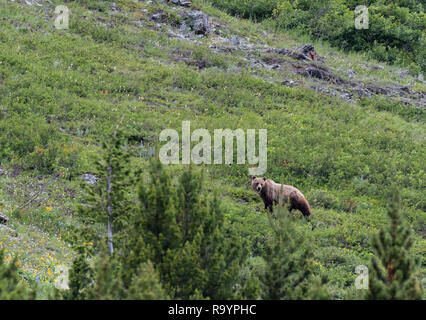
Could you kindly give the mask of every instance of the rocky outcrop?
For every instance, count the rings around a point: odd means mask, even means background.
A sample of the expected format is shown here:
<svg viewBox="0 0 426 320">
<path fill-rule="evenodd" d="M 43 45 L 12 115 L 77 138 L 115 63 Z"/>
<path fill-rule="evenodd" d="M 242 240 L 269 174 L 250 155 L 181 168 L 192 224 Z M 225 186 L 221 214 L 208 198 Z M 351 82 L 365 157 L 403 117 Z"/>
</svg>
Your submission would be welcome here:
<svg viewBox="0 0 426 320">
<path fill-rule="evenodd" d="M 306 44 L 302 46 L 294 49 L 280 48 L 273 48 L 268 50 L 267 52 L 275 52 L 282 55 L 286 55 L 292 57 L 293 59 L 305 61 L 318 61 L 324 63 L 324 58 L 319 56 L 316 51 L 313 45 L 311 44 Z"/>
<path fill-rule="evenodd" d="M 209 33 L 211 28 L 207 15 L 201 11 L 197 10 L 191 10 L 189 11 L 185 11 L 181 16 L 184 22 L 197 34 L 205 35 Z"/>
<path fill-rule="evenodd" d="M 329 71 L 315 66 L 311 66 L 299 71 L 299 75 L 300 74 L 306 77 L 311 77 L 315 78 L 329 82 L 336 84 L 341 84 L 346 82 L 341 78 L 337 76 Z"/>
<path fill-rule="evenodd" d="M 319 56 L 315 50 L 313 45 L 311 44 L 306 44 L 293 51 L 291 56 L 295 59 L 300 60 L 307 60 L 324 62 L 323 58 Z"/>
</svg>

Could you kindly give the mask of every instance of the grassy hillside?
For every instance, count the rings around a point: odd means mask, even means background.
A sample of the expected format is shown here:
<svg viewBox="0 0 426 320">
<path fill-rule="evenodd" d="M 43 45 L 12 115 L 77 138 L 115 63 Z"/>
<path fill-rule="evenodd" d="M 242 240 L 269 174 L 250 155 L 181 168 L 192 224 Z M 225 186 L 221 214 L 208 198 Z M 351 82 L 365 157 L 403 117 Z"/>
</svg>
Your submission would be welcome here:
<svg viewBox="0 0 426 320">
<path fill-rule="evenodd" d="M 214 4 L 232 14 L 258 20 L 266 20 L 277 28 L 288 30 L 296 30 L 301 33 L 326 40 L 333 45 L 345 50 L 362 52 L 371 57 L 390 63 L 404 64 L 414 72 L 425 72 L 426 18 L 424 11 L 424 1 L 418 0 L 403 1 L 387 0 L 368 0 L 364 1 L 342 0 L 320 0 L 316 1 L 304 0 L 254 0 L 250 1 L 228 0 L 210 0 Z M 358 6 L 364 6 L 368 11 L 368 23 L 365 19 L 361 20 L 369 25 L 364 29 L 354 29 L 354 19 L 361 16 L 362 11 L 355 11 Z"/>
<path fill-rule="evenodd" d="M 414 254 L 423 261 L 418 280 L 426 277 L 425 126 L 425 83 L 397 66 L 389 66 L 358 54 L 341 52 L 322 42 L 313 42 L 316 51 L 326 62 L 300 61 L 271 49 L 299 47 L 310 40 L 273 29 L 266 23 L 256 23 L 232 17 L 203 1 L 193 1 L 192 7 L 206 12 L 213 28 L 208 35 L 197 35 L 191 30 L 183 30 L 179 13 L 190 9 L 172 4 L 144 1 L 116 1 L 116 8 L 108 1 L 79 1 L 65 2 L 71 12 L 69 30 L 56 30 L 53 25 L 55 7 L 64 1 L 40 1 L 41 7 L 0 0 L 0 210 L 10 218 L 10 227 L 0 226 L 0 247 L 5 248 L 7 261 L 12 255 L 19 254 L 23 278 L 30 285 L 40 282 L 41 297 L 45 298 L 55 279 L 55 266 L 70 265 L 73 254 L 66 240 L 70 225 L 80 225 L 73 212 L 81 193 L 82 174 L 91 173 L 105 137 L 110 136 L 123 114 L 122 127 L 130 140 L 134 167 L 146 168 L 150 150 L 158 150 L 158 135 L 165 127 L 180 131 L 182 120 L 191 120 L 191 129 L 268 129 L 268 168 L 266 176 L 278 182 L 296 186 L 304 193 L 312 206 L 313 218 L 303 227 L 313 230 L 309 240 L 313 245 L 318 274 L 327 274 L 333 299 L 342 299 L 354 291 L 355 266 L 369 263 L 372 252 L 369 240 L 386 221 L 387 192 L 393 182 L 401 189 L 404 219 L 415 234 Z M 262 264 L 261 254 L 265 240 L 270 234 L 268 221 L 260 199 L 251 189 L 247 165 L 205 165 L 204 169 L 209 190 L 218 192 L 227 210 L 226 223 L 231 230 L 247 240 L 251 256 L 241 270 Z M 308 68 L 325 69 L 338 81 L 308 77 L 302 71 Z M 179 173 L 181 166 L 169 166 L 168 170 Z"/>
</svg>

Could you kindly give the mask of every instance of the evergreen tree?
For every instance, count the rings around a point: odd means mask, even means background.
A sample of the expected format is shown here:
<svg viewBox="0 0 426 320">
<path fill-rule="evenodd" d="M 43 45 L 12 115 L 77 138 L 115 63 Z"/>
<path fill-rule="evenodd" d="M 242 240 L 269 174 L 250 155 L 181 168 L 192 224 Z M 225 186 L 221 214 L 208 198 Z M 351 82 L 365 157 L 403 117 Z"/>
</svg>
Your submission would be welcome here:
<svg viewBox="0 0 426 320">
<path fill-rule="evenodd" d="M 160 278 L 171 297 L 184 299 L 208 297 L 218 299 L 224 299 L 233 297 L 236 278 L 244 253 L 239 242 L 235 237 L 225 234 L 223 212 L 216 197 L 209 198 L 202 189 L 202 175 L 196 173 L 190 168 L 182 174 L 177 187 L 173 186 L 170 177 L 159 162 L 153 162 L 151 168 L 151 183 L 143 184 L 140 191 L 141 213 L 139 219 L 134 224 L 142 234 L 143 240 L 138 240 L 140 244 L 146 244 L 145 257 L 139 256 L 141 260 L 148 259 L 152 261 L 160 274 Z"/>
<path fill-rule="evenodd" d="M 127 299 L 136 300 L 164 300 L 168 299 L 168 297 L 160 282 L 159 276 L 152 263 L 149 260 L 148 262 L 141 264 L 137 272 L 133 278 L 132 283 L 127 293 Z"/>
<path fill-rule="evenodd" d="M 150 169 L 150 181 L 147 183 L 143 182 L 140 187 L 139 193 L 140 207 L 140 215 L 135 218 L 133 232 L 143 236 L 143 243 L 147 246 L 147 250 L 150 251 L 149 258 L 154 264 L 158 264 L 162 263 L 168 250 L 172 250 L 178 248 L 181 244 L 181 237 L 176 219 L 176 210 L 175 205 L 177 201 L 176 196 L 176 192 L 171 183 L 171 177 L 164 170 L 159 161 L 152 161 Z"/>
<path fill-rule="evenodd" d="M 83 185 L 85 195 L 81 203 L 78 208 L 78 213 L 81 223 L 76 230 L 73 240 L 74 246 L 77 250 L 84 243 L 90 242 L 94 243 L 93 248 L 98 250 L 102 243 L 105 239 L 108 246 L 108 250 L 111 256 L 114 250 L 115 245 L 119 251 L 123 246 L 126 238 L 129 221 L 134 206 L 131 197 L 131 192 L 130 188 L 135 182 L 133 177 L 138 173 L 131 174 L 130 169 L 130 154 L 124 150 L 125 142 L 121 132 L 116 128 L 112 138 L 108 141 L 103 143 L 103 158 L 97 162 L 95 173 L 99 179 L 92 185 Z"/>
<path fill-rule="evenodd" d="M 256 272 L 250 272 L 247 279 L 244 282 L 241 291 L 241 298 L 243 299 L 254 300 L 261 299 L 262 293 L 262 284 L 260 278 L 254 273 Z"/>
<path fill-rule="evenodd" d="M 66 299 L 90 299 L 95 297 L 105 299 L 120 298 L 119 294 L 109 292 L 109 286 L 113 286 L 109 280 L 109 272 L 117 274 L 115 268 L 119 266 L 114 259 L 110 260 L 103 256 L 107 245 L 109 255 L 113 256 L 115 250 L 122 250 L 127 239 L 127 232 L 131 215 L 134 208 L 131 198 L 131 186 L 135 183 L 130 171 L 130 154 L 124 150 L 125 140 L 117 126 L 111 139 L 103 143 L 103 158 L 97 162 L 95 173 L 98 179 L 94 185 L 83 185 L 84 195 L 78 209 L 78 215 L 80 222 L 72 234 L 71 240 L 74 248 L 78 253 L 69 274 L 69 290 L 59 294 Z M 96 265 L 92 268 L 87 261 L 96 254 L 100 255 L 95 259 Z"/>
<path fill-rule="evenodd" d="M 387 212 L 390 223 L 387 227 L 382 228 L 378 234 L 373 238 L 372 245 L 376 255 L 372 259 L 369 275 L 369 290 L 367 296 L 368 299 L 373 299 L 388 300 L 395 299 L 399 300 L 410 299 L 421 299 L 422 295 L 422 288 L 417 282 L 414 275 L 419 262 L 410 256 L 410 249 L 413 243 L 413 239 L 410 231 L 403 223 L 401 218 L 399 193 L 397 188 L 393 186 L 389 204 L 388 212 Z"/>
<path fill-rule="evenodd" d="M 32 300 L 36 298 L 36 292 L 33 290 L 27 288 L 20 282 L 18 274 L 19 269 L 14 258 L 8 265 L 4 261 L 4 251 L 0 249 L 0 300 Z"/>
<path fill-rule="evenodd" d="M 107 250 L 103 250 L 96 256 L 93 268 L 93 283 L 87 290 L 86 298 L 90 300 L 106 300 L 121 299 L 125 296 L 120 276 L 121 270 L 120 265 L 116 258 L 106 254 Z"/>
<path fill-rule="evenodd" d="M 117 223 L 116 215 L 110 215 L 114 230 L 123 230 L 123 237 L 114 238 L 114 251 L 112 256 L 106 256 L 108 241 L 102 241 L 96 246 L 86 245 L 94 237 L 102 238 L 97 225 L 104 226 L 106 213 L 102 193 L 98 194 L 94 193 L 93 200 L 81 211 L 86 218 L 91 219 L 92 224 L 85 224 L 80 234 L 76 233 L 74 246 L 79 253 L 70 272 L 70 288 L 64 297 L 71 299 L 125 299 L 154 298 L 165 299 L 169 297 L 181 299 L 194 298 L 198 299 L 205 298 L 226 299 L 235 297 L 235 287 L 240 264 L 245 254 L 238 239 L 226 233 L 224 222 L 223 210 L 217 197 L 209 197 L 202 188 L 202 175 L 195 173 L 191 168 L 183 173 L 176 185 L 159 161 L 152 161 L 149 180 L 141 183 L 139 191 L 140 211 L 131 211 L 132 206 L 126 206 L 115 193 L 123 195 L 122 188 L 111 189 L 112 208 L 123 208 L 126 225 Z M 94 267 L 89 266 L 88 259 L 94 255 Z M 117 165 L 113 166 L 120 173 L 122 165 Z M 105 185 L 100 182 L 98 188 L 105 190 Z M 116 157 L 117 161 L 123 161 L 121 157 Z M 91 218 L 86 217 L 91 212 Z"/>
<path fill-rule="evenodd" d="M 265 255 L 266 267 L 265 273 L 262 279 L 264 290 L 263 298 L 272 300 L 283 299 L 287 300 L 298 299 L 328 299 L 328 291 L 323 287 L 324 279 L 317 279 L 313 277 L 314 269 L 312 262 L 313 253 L 311 248 L 304 240 L 304 236 L 297 229 L 296 223 L 285 208 L 277 208 L 274 213 L 274 217 L 268 215 L 273 234 L 271 239 L 267 243 Z"/>
<path fill-rule="evenodd" d="M 87 293 L 88 289 L 93 282 L 93 271 L 88 262 L 86 254 L 84 252 L 80 252 L 78 256 L 74 259 L 73 264 L 69 272 L 69 289 L 65 291 L 56 291 L 57 299 L 61 298 L 69 300 L 83 300 L 87 298 Z"/>
</svg>

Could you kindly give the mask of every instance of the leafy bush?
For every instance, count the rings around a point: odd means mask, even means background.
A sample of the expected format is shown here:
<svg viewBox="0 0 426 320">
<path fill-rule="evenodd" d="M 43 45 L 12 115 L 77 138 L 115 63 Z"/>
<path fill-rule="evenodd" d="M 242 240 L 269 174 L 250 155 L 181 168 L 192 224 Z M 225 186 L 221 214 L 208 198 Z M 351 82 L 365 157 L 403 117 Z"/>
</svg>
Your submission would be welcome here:
<svg viewBox="0 0 426 320">
<path fill-rule="evenodd" d="M 228 12 L 233 15 L 237 15 L 244 18 L 251 18 L 260 20 L 265 18 L 270 17 L 279 0 L 212 0 L 213 4 L 222 9 L 224 9 Z"/>
<path fill-rule="evenodd" d="M 326 209 L 337 208 L 338 206 L 338 200 L 331 194 L 326 191 L 322 190 L 319 190 L 313 189 L 308 196 L 309 202 L 312 206 L 317 207 L 321 207 Z"/>
</svg>

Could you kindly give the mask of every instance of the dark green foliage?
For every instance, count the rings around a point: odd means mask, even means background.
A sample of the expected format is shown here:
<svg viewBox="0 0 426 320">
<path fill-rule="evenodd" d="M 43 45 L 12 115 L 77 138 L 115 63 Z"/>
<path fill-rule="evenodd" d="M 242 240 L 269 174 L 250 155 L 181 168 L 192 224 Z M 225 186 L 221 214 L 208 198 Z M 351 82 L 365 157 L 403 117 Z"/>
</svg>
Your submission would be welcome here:
<svg viewBox="0 0 426 320">
<path fill-rule="evenodd" d="M 375 255 L 372 260 L 369 275 L 369 291 L 367 297 L 368 299 L 387 300 L 410 300 L 422 298 L 422 289 L 415 277 L 415 273 L 419 262 L 412 258 L 410 250 L 413 244 L 413 239 L 410 231 L 404 224 L 401 218 L 399 193 L 398 189 L 394 186 L 389 203 L 388 216 L 390 224 L 384 228 L 373 238 L 372 245 L 374 249 Z"/>
<path fill-rule="evenodd" d="M 150 179 L 148 183 L 142 183 L 139 191 L 140 209 L 140 216 L 136 217 L 135 226 L 139 226 L 133 231 L 141 234 L 147 247 L 151 250 L 150 259 L 155 264 L 162 263 L 166 254 L 169 249 L 174 249 L 180 246 L 179 242 L 180 238 L 179 230 L 176 219 L 176 210 L 177 194 L 173 190 L 170 177 L 163 169 L 160 162 L 155 162 L 151 164 Z"/>
<path fill-rule="evenodd" d="M 88 262 L 85 254 L 81 253 L 78 257 L 74 259 L 72 267 L 69 272 L 69 289 L 63 292 L 59 292 L 59 295 L 62 295 L 62 298 L 70 300 L 83 300 L 87 298 L 87 292 L 89 287 L 93 282 L 93 271 Z"/>
<path fill-rule="evenodd" d="M 130 168 L 130 153 L 125 151 L 125 141 L 119 131 L 114 133 L 111 140 L 103 143 L 103 159 L 97 162 L 97 166 L 94 172 L 99 180 L 93 185 L 84 185 L 84 189 L 86 190 L 85 197 L 78 208 L 78 214 L 81 219 L 83 225 L 79 227 L 76 231 L 78 235 L 74 241 L 74 245 L 78 251 L 87 249 L 88 242 L 91 247 L 99 247 L 104 239 L 109 245 L 111 239 L 112 241 L 110 252 L 113 246 L 123 247 L 123 243 L 129 223 L 131 211 L 134 207 L 130 195 L 130 191 L 129 187 L 134 184 L 134 177 L 131 173 Z M 111 229 L 111 238 L 108 234 L 110 225 Z"/>
<path fill-rule="evenodd" d="M 105 247 L 95 258 L 92 268 L 82 254 L 76 259 L 70 272 L 70 289 L 64 292 L 59 292 L 58 297 L 68 299 L 75 300 L 86 299 L 90 300 L 143 299 L 167 299 L 168 297 L 160 282 L 158 275 L 151 262 L 142 263 L 133 273 L 129 270 L 123 269 L 122 257 L 116 255 L 113 257 L 109 256 L 108 252 Z M 126 284 L 124 281 L 129 274 L 133 274 L 130 282 Z"/>
<path fill-rule="evenodd" d="M 261 299 L 262 291 L 262 285 L 261 281 L 257 275 L 253 272 L 251 272 L 242 287 L 241 293 L 241 297 L 245 299 L 252 300 Z"/>
<path fill-rule="evenodd" d="M 70 274 L 70 283 L 69 298 L 108 299 L 167 298 L 203 298 L 226 299 L 236 297 L 235 287 L 237 283 L 239 268 L 245 255 L 240 242 L 234 235 L 225 234 L 223 210 L 217 197 L 209 197 L 203 189 L 203 176 L 190 169 L 184 171 L 176 186 L 158 160 L 151 163 L 150 181 L 141 183 L 139 195 L 140 203 L 140 212 L 128 216 L 128 225 L 125 236 L 112 257 L 105 256 L 105 244 L 88 250 L 83 246 L 77 247 L 81 253 L 75 261 Z M 103 221 L 103 207 L 92 208 L 92 220 L 99 219 L 98 223 Z M 84 252 L 92 253 L 100 250 L 100 254 L 96 256 L 93 268 L 89 267 Z M 91 231 L 82 235 L 84 239 L 94 235 Z M 140 283 L 141 287 L 137 287 L 135 283 Z"/>
<path fill-rule="evenodd" d="M 124 141 L 117 127 L 114 133 L 109 141 L 103 143 L 104 156 L 97 164 L 96 174 L 99 179 L 93 186 L 85 186 L 84 203 L 78 207 L 78 213 L 82 223 L 75 231 L 72 239 L 74 247 L 79 254 L 73 264 L 70 274 L 70 290 L 65 294 L 65 298 L 72 299 L 107 299 L 122 298 L 124 295 L 121 283 L 120 262 L 113 257 L 109 259 L 105 257 L 106 245 L 111 256 L 115 245 L 116 250 L 123 250 L 126 233 L 131 216 L 132 205 L 129 196 L 129 186 L 133 181 L 130 175 L 129 153 L 124 150 Z M 94 267 L 89 267 L 88 258 L 99 252 Z"/>
<path fill-rule="evenodd" d="M 274 210 L 274 216 L 269 215 L 271 225 L 273 232 L 272 238 L 268 241 L 265 253 L 266 270 L 262 280 L 264 289 L 263 298 L 272 300 L 283 299 L 287 300 L 298 299 L 323 299 L 328 298 L 328 294 L 320 281 L 313 276 L 314 272 L 314 268 L 312 259 L 313 253 L 311 246 L 305 240 L 306 235 L 302 233 L 296 222 L 284 208 Z"/>
<path fill-rule="evenodd" d="M 238 0 L 212 0 L 212 3 L 220 8 L 225 9 L 232 15 L 240 16 L 242 18 L 248 18 L 256 20 L 261 20 L 270 17 L 280 0 L 248 0 L 244 1 Z"/>
<path fill-rule="evenodd" d="M 152 263 L 149 260 L 148 262 L 141 264 L 135 275 L 132 280 L 132 283 L 128 290 L 128 294 L 126 298 L 134 300 L 163 300 L 168 299 L 168 297 L 160 282 L 158 273 L 155 269 Z"/>
<path fill-rule="evenodd" d="M 10 263 L 6 264 L 4 260 L 4 251 L 0 249 L 0 300 L 30 300 L 35 299 L 36 295 L 35 291 L 27 288 L 20 282 L 19 273 L 19 269 L 14 258 Z"/>
<path fill-rule="evenodd" d="M 121 270 L 120 265 L 116 259 L 111 257 L 107 254 L 105 250 L 99 254 L 96 258 L 93 269 L 94 273 L 93 285 L 88 289 L 87 295 L 87 299 L 94 300 L 104 300 L 119 299 L 123 298 L 123 289 L 120 276 Z"/>
<path fill-rule="evenodd" d="M 217 197 L 209 198 L 202 189 L 203 181 L 202 175 L 196 173 L 190 168 L 182 174 L 176 187 L 172 185 L 171 179 L 159 162 L 153 162 L 151 168 L 150 183 L 143 183 L 140 191 L 141 213 L 140 220 L 136 225 L 142 225 L 141 233 L 147 248 L 148 259 L 152 261 L 160 273 L 160 278 L 165 285 L 171 297 L 185 299 L 199 297 L 218 299 L 227 299 L 233 297 L 239 266 L 244 256 L 240 241 L 233 235 L 225 234 L 223 212 Z"/>
</svg>

